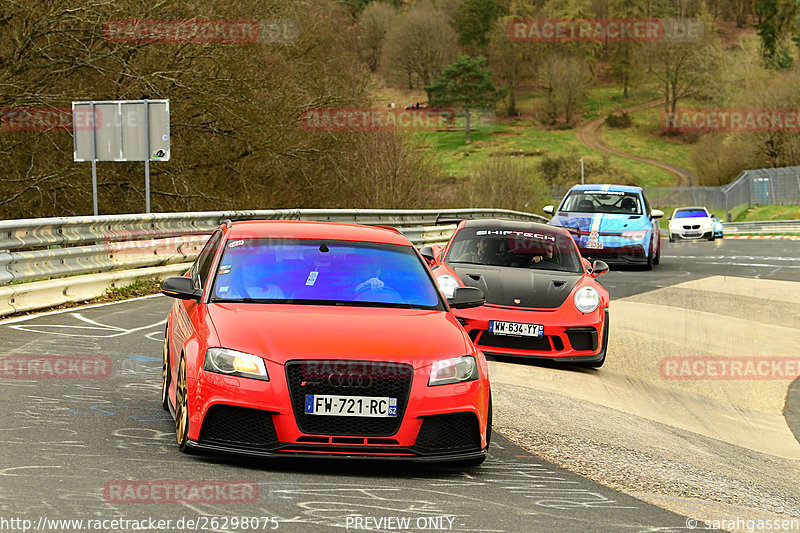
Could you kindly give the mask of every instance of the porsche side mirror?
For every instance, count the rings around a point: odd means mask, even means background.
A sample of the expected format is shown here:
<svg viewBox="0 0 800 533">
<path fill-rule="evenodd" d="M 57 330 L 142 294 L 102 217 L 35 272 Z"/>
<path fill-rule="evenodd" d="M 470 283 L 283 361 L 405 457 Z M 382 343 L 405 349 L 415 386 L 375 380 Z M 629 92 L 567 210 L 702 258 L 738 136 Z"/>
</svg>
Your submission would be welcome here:
<svg viewBox="0 0 800 533">
<path fill-rule="evenodd" d="M 420 249 L 420 253 L 426 261 L 430 264 L 434 264 L 436 261 L 435 255 L 432 246 L 426 246 Z"/>
<path fill-rule="evenodd" d="M 596 260 L 592 265 L 591 269 L 590 274 L 593 278 L 595 278 L 602 274 L 607 272 L 610 270 L 608 264 L 601 260 Z"/>
<path fill-rule="evenodd" d="M 198 289 L 195 289 L 193 279 L 186 277 L 169 277 L 162 282 L 161 291 L 165 295 L 183 300 L 197 300 L 199 301 L 202 295 L 202 290 Z"/>
<path fill-rule="evenodd" d="M 656 209 L 652 209 L 650 214 L 651 218 L 660 218 L 664 216 L 664 212 L 660 210 Z"/>
<path fill-rule="evenodd" d="M 555 209 L 554 205 L 546 205 L 548 206 L 544 206 L 543 209 L 544 212 L 549 214 L 553 214 Z"/>
<path fill-rule="evenodd" d="M 474 287 L 457 287 L 454 291 L 453 297 L 448 299 L 448 302 L 451 307 L 455 309 L 463 309 L 477 307 L 483 305 L 485 302 L 485 297 L 483 292 L 481 289 Z"/>
</svg>

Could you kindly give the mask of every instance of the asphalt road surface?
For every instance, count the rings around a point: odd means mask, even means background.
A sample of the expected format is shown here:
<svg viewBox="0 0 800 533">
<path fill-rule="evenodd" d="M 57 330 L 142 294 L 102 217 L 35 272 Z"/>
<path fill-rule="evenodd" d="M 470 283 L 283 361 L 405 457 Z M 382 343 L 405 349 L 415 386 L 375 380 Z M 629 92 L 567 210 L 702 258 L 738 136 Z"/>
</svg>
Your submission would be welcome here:
<svg viewBox="0 0 800 533">
<path fill-rule="evenodd" d="M 172 419 L 160 408 L 160 354 L 165 315 L 171 301 L 161 296 L 111 305 L 53 313 L 0 325 L 0 355 L 11 357 L 61 356 L 65 360 L 88 355 L 97 371 L 93 379 L 17 379 L 12 369 L 0 374 L 0 402 L 4 405 L 0 422 L 0 531 L 126 531 L 143 524 L 150 531 L 210 530 L 215 531 L 315 531 L 344 530 L 397 531 L 675 531 L 691 529 L 687 519 L 612 490 L 538 459 L 495 433 L 488 459 L 481 468 L 469 470 L 403 463 L 322 459 L 258 460 L 221 456 L 188 456 L 176 450 Z M 614 270 L 601 278 L 615 298 L 714 274 L 800 280 L 800 241 L 728 241 L 665 244 L 662 263 L 652 273 L 632 269 Z M 189 502 L 171 504 L 178 492 Z M 82 524 L 56 523 L 52 520 L 84 520 Z M 108 522 L 115 519 L 152 521 L 140 523 Z"/>
</svg>

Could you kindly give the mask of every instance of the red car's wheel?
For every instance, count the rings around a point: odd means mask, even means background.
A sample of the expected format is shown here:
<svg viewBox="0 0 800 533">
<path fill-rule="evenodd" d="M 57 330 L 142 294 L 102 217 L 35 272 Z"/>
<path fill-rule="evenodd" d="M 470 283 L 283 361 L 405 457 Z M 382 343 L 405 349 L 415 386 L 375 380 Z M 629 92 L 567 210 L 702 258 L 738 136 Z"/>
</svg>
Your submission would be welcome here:
<svg viewBox="0 0 800 533">
<path fill-rule="evenodd" d="M 181 451 L 188 451 L 186 444 L 188 439 L 188 421 L 189 417 L 188 408 L 188 395 L 185 358 L 181 357 L 176 385 L 176 403 L 175 408 L 176 412 L 175 421 L 177 443 Z"/>
<path fill-rule="evenodd" d="M 168 390 L 171 378 L 170 373 L 169 341 L 168 332 L 165 332 L 165 338 L 162 356 L 162 377 L 161 400 L 163 409 L 169 411 L 169 399 Z"/>
</svg>

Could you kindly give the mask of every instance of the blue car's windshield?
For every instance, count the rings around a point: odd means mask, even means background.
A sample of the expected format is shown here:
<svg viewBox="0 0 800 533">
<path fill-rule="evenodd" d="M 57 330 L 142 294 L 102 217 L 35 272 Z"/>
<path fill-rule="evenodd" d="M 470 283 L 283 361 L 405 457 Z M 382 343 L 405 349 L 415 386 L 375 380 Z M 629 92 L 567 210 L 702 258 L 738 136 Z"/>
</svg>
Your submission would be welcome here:
<svg viewBox="0 0 800 533">
<path fill-rule="evenodd" d="M 212 294 L 212 301 L 224 301 L 340 305 L 364 305 L 390 307 L 440 308 L 440 297 L 426 269 L 411 247 L 372 243 L 291 239 L 245 239 L 227 241 L 217 272 Z"/>
<path fill-rule="evenodd" d="M 675 212 L 673 218 L 690 218 L 709 217 L 709 214 L 705 210 L 701 209 L 686 209 L 684 210 L 680 210 Z"/>
<path fill-rule="evenodd" d="M 601 213 L 637 215 L 642 215 L 642 208 L 639 194 L 634 192 L 591 190 L 577 190 L 569 193 L 559 208 L 559 212 Z"/>
</svg>

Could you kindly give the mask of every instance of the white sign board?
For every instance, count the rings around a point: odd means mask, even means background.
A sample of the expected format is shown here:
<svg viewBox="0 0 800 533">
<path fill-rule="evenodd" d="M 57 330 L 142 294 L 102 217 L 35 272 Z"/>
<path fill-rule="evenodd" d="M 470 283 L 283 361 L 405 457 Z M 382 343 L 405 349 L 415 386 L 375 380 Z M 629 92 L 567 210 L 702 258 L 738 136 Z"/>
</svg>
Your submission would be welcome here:
<svg viewBox="0 0 800 533">
<path fill-rule="evenodd" d="M 136 101 L 95 101 L 73 102 L 74 162 L 107 161 L 168 161 L 170 156 L 169 113 L 169 100 L 140 100 Z"/>
</svg>

